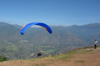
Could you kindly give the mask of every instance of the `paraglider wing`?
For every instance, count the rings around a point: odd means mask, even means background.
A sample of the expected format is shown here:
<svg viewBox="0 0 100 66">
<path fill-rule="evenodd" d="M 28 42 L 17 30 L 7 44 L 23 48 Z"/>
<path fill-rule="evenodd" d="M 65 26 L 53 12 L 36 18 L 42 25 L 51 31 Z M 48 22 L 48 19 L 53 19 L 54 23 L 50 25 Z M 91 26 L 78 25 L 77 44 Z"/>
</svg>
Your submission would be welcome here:
<svg viewBox="0 0 100 66">
<path fill-rule="evenodd" d="M 22 27 L 20 34 L 21 33 L 22 36 L 26 30 L 33 25 L 38 25 L 44 27 L 51 35 L 52 31 L 51 28 L 46 24 L 45 23 L 33 22 L 34 23 L 29 23 Z"/>
</svg>

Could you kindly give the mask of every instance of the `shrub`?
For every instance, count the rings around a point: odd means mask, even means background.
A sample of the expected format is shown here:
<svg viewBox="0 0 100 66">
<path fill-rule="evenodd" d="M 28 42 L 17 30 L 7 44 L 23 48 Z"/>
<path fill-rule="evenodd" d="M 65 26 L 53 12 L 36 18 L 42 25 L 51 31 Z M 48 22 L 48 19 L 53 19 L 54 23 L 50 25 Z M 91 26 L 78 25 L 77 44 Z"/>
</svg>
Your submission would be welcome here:
<svg viewBox="0 0 100 66">
<path fill-rule="evenodd" d="M 0 62 L 3 61 L 7 61 L 7 58 L 5 57 L 0 56 Z"/>
</svg>

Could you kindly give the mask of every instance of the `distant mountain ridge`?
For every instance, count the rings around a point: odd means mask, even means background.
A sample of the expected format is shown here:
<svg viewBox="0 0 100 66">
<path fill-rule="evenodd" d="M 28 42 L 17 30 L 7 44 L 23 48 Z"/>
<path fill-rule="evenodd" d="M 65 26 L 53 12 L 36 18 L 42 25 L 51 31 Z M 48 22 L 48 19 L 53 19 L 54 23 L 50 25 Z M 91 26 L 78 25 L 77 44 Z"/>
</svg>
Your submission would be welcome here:
<svg viewBox="0 0 100 66">
<path fill-rule="evenodd" d="M 0 22 L 0 26 L 6 26 L 11 24 L 9 24 L 4 22 Z"/>
<path fill-rule="evenodd" d="M 51 28 L 53 32 L 54 33 L 50 34 L 43 28 L 36 28 L 32 27 L 28 29 L 27 30 L 24 35 L 21 35 L 20 32 L 22 26 L 17 25 L 13 25 L 2 22 L 0 22 L 0 54 L 1 56 L 5 56 L 9 58 L 10 59 L 20 59 L 27 58 L 25 59 L 31 58 L 35 58 L 37 53 L 40 51 L 44 54 L 42 55 L 53 55 L 63 53 L 67 51 L 68 51 L 81 47 L 90 46 L 94 44 L 94 41 L 96 38 L 99 43 L 100 41 L 100 31 L 99 26 L 100 28 L 100 23 L 91 24 L 79 26 L 78 25 L 68 26 L 51 26 Z"/>
</svg>

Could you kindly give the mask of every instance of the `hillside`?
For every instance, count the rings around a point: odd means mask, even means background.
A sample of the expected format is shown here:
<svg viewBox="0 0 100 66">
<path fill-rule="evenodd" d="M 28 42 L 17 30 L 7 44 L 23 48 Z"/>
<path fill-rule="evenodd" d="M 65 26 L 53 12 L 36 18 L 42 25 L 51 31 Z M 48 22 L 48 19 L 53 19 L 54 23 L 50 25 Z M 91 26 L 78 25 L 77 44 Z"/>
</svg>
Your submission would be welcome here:
<svg viewBox="0 0 100 66">
<path fill-rule="evenodd" d="M 73 34 L 79 37 L 88 43 L 89 43 L 90 46 L 94 41 L 94 39 L 97 39 L 100 43 L 100 29 L 99 31 L 100 27 L 100 23 L 94 23 L 92 24 L 93 23 L 84 25 L 81 26 L 75 25 L 67 27 L 67 30 Z"/>
<path fill-rule="evenodd" d="M 0 56 L 4 56 L 8 58 L 9 60 L 22 59 L 27 59 L 36 58 L 36 56 L 39 51 L 43 53 L 43 56 L 50 55 L 54 55 L 64 53 L 74 49 L 87 46 L 91 46 L 94 45 L 94 41 L 96 38 L 99 43 L 100 41 L 100 29 L 99 31 L 100 24 L 98 23 L 86 25 L 80 26 L 75 25 L 71 26 L 51 26 L 51 28 L 53 32 L 54 33 L 50 34 L 43 28 L 40 28 L 32 27 L 27 30 L 24 35 L 21 35 L 20 32 L 22 26 L 9 24 L 2 22 L 0 22 Z"/>
<path fill-rule="evenodd" d="M 38 52 L 40 51 L 44 54 L 42 55 L 53 55 L 63 53 L 67 51 L 69 51 L 76 48 L 81 47 L 86 45 L 83 44 L 87 44 L 87 43 L 77 36 L 74 35 L 69 32 L 63 30 L 59 29 L 56 27 L 53 28 L 52 26 L 52 28 L 53 34 L 49 34 L 45 29 L 41 28 L 30 28 L 26 31 L 24 35 L 21 35 L 20 33 L 21 27 L 20 27 L 17 25 L 13 25 L 1 22 L 0 25 L 1 23 L 0 28 L 0 56 L 4 56 L 11 60 L 14 59 L 24 59 L 35 58 Z"/>
<path fill-rule="evenodd" d="M 14 60 L 2 62 L 1 61 L 0 66 L 99 66 L 100 64 L 100 46 L 98 47 L 96 48 L 98 49 L 94 49 L 93 47 L 82 48 L 71 51 L 63 54 L 51 56 L 46 57 L 42 57 L 34 59 L 28 59 L 18 60 Z"/>
</svg>

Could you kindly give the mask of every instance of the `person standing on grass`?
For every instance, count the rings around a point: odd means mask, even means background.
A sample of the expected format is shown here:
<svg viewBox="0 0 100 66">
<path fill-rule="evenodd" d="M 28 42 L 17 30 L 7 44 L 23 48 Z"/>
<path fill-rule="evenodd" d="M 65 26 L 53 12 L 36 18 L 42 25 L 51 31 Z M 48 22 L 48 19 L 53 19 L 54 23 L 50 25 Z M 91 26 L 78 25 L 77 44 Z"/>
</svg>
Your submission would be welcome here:
<svg viewBox="0 0 100 66">
<path fill-rule="evenodd" d="M 97 48 L 97 44 L 98 44 L 97 40 L 95 40 L 95 45 L 94 43 L 95 50 Z"/>
</svg>

